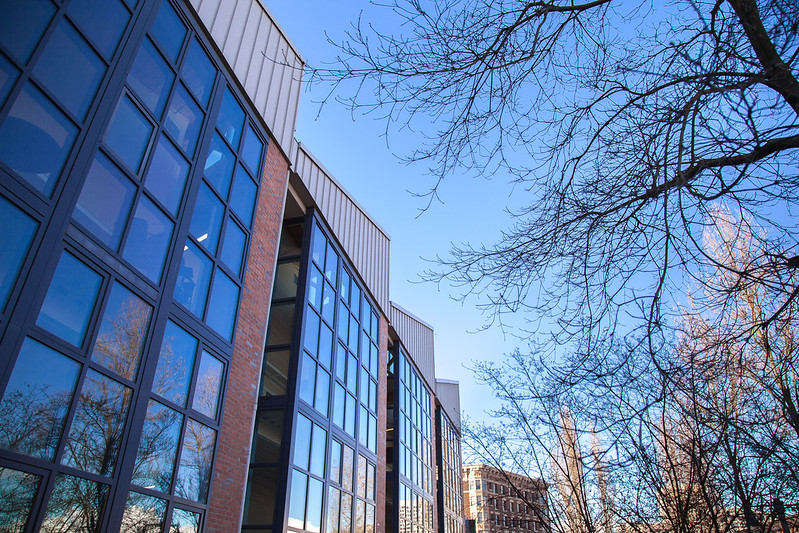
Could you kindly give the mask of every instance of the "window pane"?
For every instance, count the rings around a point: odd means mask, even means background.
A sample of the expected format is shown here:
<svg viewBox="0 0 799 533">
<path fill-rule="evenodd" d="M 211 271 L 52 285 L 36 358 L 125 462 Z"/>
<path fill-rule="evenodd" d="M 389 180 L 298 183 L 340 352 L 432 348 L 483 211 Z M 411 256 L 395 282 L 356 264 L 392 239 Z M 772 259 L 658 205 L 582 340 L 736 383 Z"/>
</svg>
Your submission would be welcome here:
<svg viewBox="0 0 799 533">
<path fill-rule="evenodd" d="M 367 466 L 367 479 L 366 483 L 367 487 L 367 498 L 371 500 L 375 500 L 375 466 L 370 463 Z M 456 474 L 460 475 L 460 471 Z"/>
<path fill-rule="evenodd" d="M 201 516 L 199 513 L 177 508 L 174 508 L 173 511 L 169 533 L 200 533 L 200 528 Z"/>
<path fill-rule="evenodd" d="M 325 253 L 326 247 L 326 238 L 318 226 L 314 224 L 313 230 L 311 255 L 312 259 L 320 268 L 324 268 Z"/>
<path fill-rule="evenodd" d="M 355 527 L 356 533 L 364 533 L 365 519 L 365 502 L 362 500 L 356 500 Z"/>
<path fill-rule="evenodd" d="M 296 431 L 294 432 L 295 440 L 295 445 L 293 459 L 293 464 L 305 470 L 309 468 L 310 452 L 310 445 L 311 447 L 310 437 L 312 429 L 312 424 L 310 420 L 302 414 L 298 414 L 296 424 Z"/>
<path fill-rule="evenodd" d="M 326 416 L 328 415 L 329 389 L 330 375 L 320 365 L 317 369 L 314 403 L 313 404 L 315 409 Z"/>
<path fill-rule="evenodd" d="M 10 468 L 0 467 L 0 503 L 0 526 L 5 531 L 23 531 L 28 520 L 35 496 L 41 481 L 41 476 L 15 470 Z"/>
<path fill-rule="evenodd" d="M 271 309 L 266 344 L 272 346 L 286 344 L 290 344 L 292 340 L 295 307 L 294 303 L 287 303 L 278 305 L 272 304 Z"/>
<path fill-rule="evenodd" d="M 145 184 L 147 188 L 172 214 L 176 215 L 181 201 L 190 168 L 188 163 L 170 141 L 162 135 L 154 152 L 150 166 L 147 173 Z"/>
<path fill-rule="evenodd" d="M 0 127 L 0 160 L 8 166 L 37 190 L 46 195 L 50 195 L 72 147 L 77 131 L 74 125 L 53 105 L 42 96 L 40 92 L 28 84 L 13 103 L 8 115 Z"/>
<path fill-rule="evenodd" d="M 358 365 L 356 357 L 351 353 L 348 354 L 347 377 L 347 387 L 350 391 L 354 393 L 356 392 L 356 388 L 358 372 Z"/>
<path fill-rule="evenodd" d="M 126 95 L 120 100 L 104 139 L 107 145 L 132 172 L 138 175 L 141 165 L 150 142 L 153 127 L 129 97 Z"/>
<path fill-rule="evenodd" d="M 37 318 L 36 324 L 76 346 L 81 346 L 84 338 L 87 326 L 92 314 L 102 280 L 101 276 L 88 267 L 69 253 L 63 252 L 50 284 L 44 302 Z"/>
<path fill-rule="evenodd" d="M 127 84 L 156 118 L 160 120 L 175 75 L 148 38 L 144 42 L 138 53 L 127 79 Z"/>
<path fill-rule="evenodd" d="M 224 213 L 224 205 L 205 183 L 202 183 L 196 202 L 191 222 L 190 231 L 197 241 L 212 254 L 216 254 L 217 245 L 219 241 L 220 234 Z"/>
<path fill-rule="evenodd" d="M 0 41 L 9 51 L 15 57 L 23 63 L 26 63 L 56 10 L 50 1 L 44 0 L 26 0 L 25 2 L 15 1 L 5 1 L 0 4 Z"/>
<path fill-rule="evenodd" d="M 341 497 L 341 510 L 340 533 L 350 533 L 352 525 L 352 495 L 342 492 Z"/>
<path fill-rule="evenodd" d="M 333 331 L 322 321 L 320 329 L 320 335 L 318 357 L 319 361 L 329 369 L 331 366 L 333 343 Z"/>
<path fill-rule="evenodd" d="M 333 410 L 333 420 L 335 424 L 341 428 L 344 428 L 345 412 L 345 394 L 344 390 L 339 383 L 336 383 L 335 388 Z"/>
<path fill-rule="evenodd" d="M 224 369 L 223 363 L 213 356 L 205 351 L 203 351 L 201 357 L 192 405 L 193 409 L 211 418 L 216 418 Z"/>
<path fill-rule="evenodd" d="M 224 338 L 228 340 L 232 340 L 238 307 L 239 293 L 239 286 L 235 284 L 232 280 L 217 267 L 212 287 L 209 306 L 206 319 L 206 323 L 216 331 Z"/>
<path fill-rule="evenodd" d="M 356 418 L 356 405 L 357 403 L 355 399 L 352 395 L 348 394 L 346 395 L 345 420 L 345 431 L 350 435 L 354 437 L 355 436 Z"/>
<path fill-rule="evenodd" d="M 342 471 L 342 479 L 341 484 L 344 489 L 351 492 L 353 487 L 354 459 L 354 451 L 349 447 L 343 444 Z"/>
<path fill-rule="evenodd" d="M 173 224 L 159 208 L 150 200 L 142 196 L 139 201 L 123 252 L 123 257 L 148 278 L 155 283 L 160 283 L 164 262 L 172 234 Z"/>
<path fill-rule="evenodd" d="M 223 198 L 227 198 L 229 190 L 236 158 L 218 134 L 215 134 L 213 138 L 208 156 L 204 168 L 206 178 Z"/>
<path fill-rule="evenodd" d="M 267 463 L 279 463 L 280 457 L 284 411 L 282 410 L 271 410 L 269 411 L 259 411 L 257 417 L 251 462 L 256 464 Z"/>
<path fill-rule="evenodd" d="M 94 97 L 105 70 L 105 66 L 101 60 L 86 42 L 66 20 L 62 19 L 47 43 L 33 70 L 34 75 L 51 94 L 62 103 L 64 107 L 80 120 L 84 118 Z"/>
<path fill-rule="evenodd" d="M 241 271 L 246 243 L 246 235 L 236 223 L 229 217 L 225 229 L 225 234 L 220 257 L 221 259 L 231 270 L 236 276 L 241 276 Z"/>
<path fill-rule="evenodd" d="M 328 241 L 325 262 L 325 276 L 335 285 L 337 274 L 338 256 L 330 243 Z M 346 289 L 342 294 L 342 298 L 346 299 Z"/>
<path fill-rule="evenodd" d="M 216 75 L 216 70 L 211 61 L 196 39 L 193 39 L 182 68 L 182 76 L 190 90 L 203 107 L 207 107 L 208 102 L 213 86 Z"/>
<path fill-rule="evenodd" d="M 201 252 L 197 246 L 190 241 L 187 241 L 183 254 L 174 295 L 175 299 L 198 317 L 202 317 L 207 297 L 212 268 L 211 260 Z"/>
<path fill-rule="evenodd" d="M 309 356 L 307 352 L 303 352 L 301 376 L 299 395 L 301 399 L 310 405 L 313 405 L 313 400 L 315 387 L 316 365 L 315 361 Z"/>
<path fill-rule="evenodd" d="M 162 499 L 132 491 L 129 491 L 125 509 L 122 520 L 122 531 L 139 532 L 160 531 L 164 521 L 164 516 L 166 509 L 166 501 Z"/>
<path fill-rule="evenodd" d="M 178 86 L 172 98 L 167 114 L 164 125 L 165 130 L 172 135 L 177 145 L 183 149 L 190 157 L 193 153 L 202 123 L 203 116 L 201 110 L 194 102 L 180 83 Z"/>
<path fill-rule="evenodd" d="M 337 344 L 336 367 L 336 375 L 339 380 L 344 381 L 346 376 L 347 350 L 341 343 Z"/>
<path fill-rule="evenodd" d="M 288 517 L 288 527 L 300 529 L 304 528 L 305 518 L 305 507 L 307 484 L 308 476 L 296 470 L 292 470 L 292 476 Z"/>
<path fill-rule="evenodd" d="M 241 219 L 248 228 L 251 226 L 252 222 L 253 209 L 255 204 L 255 199 L 257 192 L 257 186 L 243 169 L 240 165 L 237 168 L 233 188 L 229 202 L 232 209 Z"/>
<path fill-rule="evenodd" d="M 308 491 L 305 529 L 310 533 L 320 533 L 322 512 L 324 486 L 322 482 L 313 478 L 309 478 Z"/>
<path fill-rule="evenodd" d="M 51 461 L 58 444 L 64 427 L 64 422 L 74 393 L 80 365 L 67 357 L 27 337 L 21 349 L 0 405 L 0 447 L 13 451 Z"/>
<path fill-rule="evenodd" d="M 328 492 L 327 524 L 326 533 L 339 533 L 339 520 L 340 498 L 340 491 L 330 485 Z"/>
<path fill-rule="evenodd" d="M 311 265 L 308 277 L 308 301 L 313 305 L 315 309 L 320 310 L 322 298 L 322 275 L 316 266 Z"/>
<path fill-rule="evenodd" d="M 113 249 L 117 249 L 130 213 L 135 192 L 135 186 L 130 181 L 104 154 L 98 153 L 90 168 L 73 215 L 74 219 L 104 243 Z"/>
<path fill-rule="evenodd" d="M 284 226 L 281 235 L 279 250 L 279 257 L 283 257 L 300 254 L 302 250 L 303 232 L 303 223 Z"/>
<path fill-rule="evenodd" d="M 290 262 L 285 262 L 277 264 L 277 269 L 274 286 L 273 299 L 291 298 L 296 297 L 299 273 L 299 261 L 294 261 Z"/>
<path fill-rule="evenodd" d="M 156 394 L 181 406 L 185 406 L 198 343 L 197 339 L 170 320 L 167 324 L 159 356 L 158 364 L 152 389 Z"/>
<path fill-rule="evenodd" d="M 19 75 L 19 72 L 16 67 L 1 54 L 0 55 L 0 107 L 4 104 L 7 97 L 10 92 L 13 85 L 16 81 Z"/>
<path fill-rule="evenodd" d="M 359 441 L 362 445 L 366 446 L 368 437 L 368 427 L 367 423 L 368 417 L 366 409 L 362 404 L 359 409 L 360 417 L 361 422 L 358 428 L 358 434 Z"/>
<path fill-rule="evenodd" d="M 251 125 L 248 124 L 247 126 L 243 143 L 240 153 L 241 153 L 241 158 L 253 174 L 257 176 L 260 171 L 260 162 L 263 149 L 263 143 L 254 130 Z"/>
<path fill-rule="evenodd" d="M 89 370 L 84 381 L 62 460 L 63 464 L 88 472 L 109 477 L 113 475 L 118 454 L 121 443 L 132 390 L 104 376 L 93 370 Z"/>
<path fill-rule="evenodd" d="M 320 319 L 318 315 L 310 308 L 306 308 L 307 314 L 304 335 L 304 342 L 303 344 L 305 348 L 311 355 L 316 356 L 317 352 L 319 331 Z"/>
<path fill-rule="evenodd" d="M 216 431 L 196 421 L 189 419 L 183 441 L 179 468 L 174 493 L 178 496 L 204 503 L 206 502 L 208 487 L 210 482 L 212 461 L 215 447 Z"/>
<path fill-rule="evenodd" d="M 266 352 L 261 381 L 260 391 L 259 396 L 280 395 L 284 395 L 286 391 L 290 352 L 285 350 Z"/>
<path fill-rule="evenodd" d="M 274 508 L 277 497 L 278 473 L 278 467 L 261 467 L 250 469 L 248 479 L 243 521 L 243 525 L 271 525 L 274 520 Z"/>
<path fill-rule="evenodd" d="M 331 442 L 330 467 L 329 476 L 332 481 L 341 484 L 341 461 L 342 445 L 337 440 L 333 439 Z"/>
<path fill-rule="evenodd" d="M 324 477 L 324 473 L 326 454 L 326 443 L 327 433 L 321 426 L 314 424 L 312 432 L 312 444 L 309 469 L 311 473 L 319 477 Z M 299 438 L 303 438 L 305 434 L 299 434 Z"/>
<path fill-rule="evenodd" d="M 168 493 L 170 489 L 183 417 L 181 414 L 157 402 L 151 400 L 149 403 L 136 458 L 132 482 L 140 486 Z"/>
<path fill-rule="evenodd" d="M 217 122 L 217 128 L 222 135 L 230 144 L 234 150 L 238 149 L 239 140 L 244 119 L 244 112 L 229 89 L 226 89 L 223 99 Z"/>
<path fill-rule="evenodd" d="M 58 474 L 47 507 L 41 530 L 46 532 L 51 531 L 79 531 L 87 533 L 100 532 L 100 526 L 103 517 L 108 490 L 107 485 L 65 474 Z"/>
<path fill-rule="evenodd" d="M 168 1 L 164 0 L 151 30 L 152 34 L 168 56 L 173 62 L 176 61 L 187 31 L 181 20 Z"/>
<path fill-rule="evenodd" d="M 120 38 L 126 27 L 129 15 L 123 4 L 115 0 L 73 0 L 69 5 L 69 11 L 73 19 L 93 44 L 104 54 L 109 59 L 115 50 Z"/>
<path fill-rule="evenodd" d="M 38 224 L 6 199 L 0 196 L 0 227 L 7 229 L 0 238 L 0 313 L 3 310 L 25 259 L 36 231 Z"/>
<path fill-rule="evenodd" d="M 135 380 L 152 312 L 152 307 L 118 283 L 115 283 L 112 289 L 92 356 L 92 360 L 119 375 L 131 380 Z"/>
<path fill-rule="evenodd" d="M 324 289 L 322 301 L 322 314 L 328 324 L 332 325 L 334 322 L 336 296 L 333 287 L 330 283 L 326 282 L 324 284 Z"/>
</svg>

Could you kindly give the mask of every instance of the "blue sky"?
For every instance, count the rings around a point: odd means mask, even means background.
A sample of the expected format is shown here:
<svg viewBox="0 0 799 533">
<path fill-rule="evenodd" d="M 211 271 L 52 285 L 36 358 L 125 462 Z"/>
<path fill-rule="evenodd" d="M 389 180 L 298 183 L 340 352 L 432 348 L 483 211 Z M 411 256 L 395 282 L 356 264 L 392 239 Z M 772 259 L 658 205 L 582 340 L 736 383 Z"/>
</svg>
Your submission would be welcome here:
<svg viewBox="0 0 799 533">
<path fill-rule="evenodd" d="M 413 132 L 403 131 L 384 137 L 385 123 L 370 116 L 356 115 L 333 101 L 321 107 L 318 103 L 325 95 L 324 87 L 309 87 L 302 94 L 296 135 L 391 237 L 390 291 L 392 300 L 433 327 L 435 331 L 436 368 L 438 377 L 458 380 L 461 386 L 461 409 L 471 417 L 483 418 L 489 391 L 478 386 L 468 368 L 474 360 L 497 360 L 516 346 L 513 338 L 506 336 L 496 327 L 479 332 L 486 319 L 475 307 L 472 299 L 461 304 L 450 297 L 457 289 L 418 282 L 418 275 L 431 265 L 425 261 L 449 250 L 451 243 L 490 243 L 508 223 L 504 208 L 513 202 L 506 180 L 500 178 L 489 181 L 455 176 L 445 181 L 439 191 L 442 200 L 420 214 L 428 202 L 409 193 L 428 190 L 433 183 L 422 165 L 405 165 L 395 156 L 406 154 L 419 139 Z M 373 20 L 387 11 L 361 0 L 340 2 L 316 0 L 264 0 L 299 52 L 310 65 L 319 65 L 334 58 L 337 50 L 327 42 L 325 31 L 334 41 L 343 38 L 344 32 L 362 11 Z"/>
</svg>

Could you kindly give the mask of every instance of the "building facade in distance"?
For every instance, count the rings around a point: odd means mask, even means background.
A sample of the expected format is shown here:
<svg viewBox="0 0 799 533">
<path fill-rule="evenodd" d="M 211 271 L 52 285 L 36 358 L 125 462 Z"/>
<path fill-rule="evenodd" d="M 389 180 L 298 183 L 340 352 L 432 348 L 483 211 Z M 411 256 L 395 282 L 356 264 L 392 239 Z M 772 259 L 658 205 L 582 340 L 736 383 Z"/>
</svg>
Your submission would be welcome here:
<svg viewBox="0 0 799 533">
<path fill-rule="evenodd" d="M 484 464 L 469 464 L 463 466 L 463 479 L 464 501 L 467 519 L 474 522 L 476 531 L 486 533 L 520 533 L 527 532 L 542 533 L 549 530 L 548 525 L 546 498 L 546 485 L 543 481 L 503 470 Z"/>
<path fill-rule="evenodd" d="M 451 471 L 460 467 L 457 385 L 438 383 L 419 358 L 432 356 L 432 335 L 421 340 L 394 324 L 394 307 L 388 296 L 388 236 L 293 136 L 304 62 L 260 0 L 33 0 L 0 2 L 0 229 L 0 479 L 0 531 L 290 531 L 314 533 L 372 533 L 400 523 L 396 486 L 388 471 L 399 461 L 392 454 L 404 446 L 409 507 L 405 511 L 419 531 L 456 531 L 460 524 Z M 389 398 L 390 356 L 403 358 L 407 369 L 396 383 L 415 396 L 396 410 Z M 397 424 L 412 428 L 403 441 L 390 432 Z"/>
</svg>

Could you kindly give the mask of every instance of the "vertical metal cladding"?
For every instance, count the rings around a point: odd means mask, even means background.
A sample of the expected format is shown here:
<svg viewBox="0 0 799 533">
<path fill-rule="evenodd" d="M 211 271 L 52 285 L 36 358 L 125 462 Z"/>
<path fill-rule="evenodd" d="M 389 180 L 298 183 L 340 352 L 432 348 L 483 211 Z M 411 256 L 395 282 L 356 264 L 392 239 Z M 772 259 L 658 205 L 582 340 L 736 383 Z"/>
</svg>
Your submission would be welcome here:
<svg viewBox="0 0 799 533">
<path fill-rule="evenodd" d="M 304 66 L 304 60 L 294 48 L 266 9 L 258 0 L 189 0 L 193 7 L 251 100 L 284 151 L 288 152 L 292 145 Z"/>
<path fill-rule="evenodd" d="M 429 386 L 433 388 L 436 382 L 435 373 L 434 346 L 434 333 L 433 328 L 397 305 L 391 301 L 389 320 L 407 351 L 409 356 L 414 362 Z"/>
<path fill-rule="evenodd" d="M 436 379 L 436 395 L 444 411 L 459 433 L 461 430 L 460 406 L 459 389 L 459 382 L 445 379 Z"/>
<path fill-rule="evenodd" d="M 389 239 L 386 234 L 361 207 L 348 194 L 309 152 L 305 148 L 302 144 L 297 143 L 297 152 L 294 157 L 295 171 L 313 199 L 315 205 L 330 226 L 339 242 L 384 314 L 389 307 Z"/>
</svg>

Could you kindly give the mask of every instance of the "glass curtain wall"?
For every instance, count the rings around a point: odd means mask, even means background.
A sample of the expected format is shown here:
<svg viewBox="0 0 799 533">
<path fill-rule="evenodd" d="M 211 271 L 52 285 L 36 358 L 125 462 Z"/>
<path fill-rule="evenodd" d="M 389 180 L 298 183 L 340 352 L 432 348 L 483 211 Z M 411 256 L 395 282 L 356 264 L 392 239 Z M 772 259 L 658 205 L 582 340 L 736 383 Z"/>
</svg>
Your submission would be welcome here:
<svg viewBox="0 0 799 533">
<path fill-rule="evenodd" d="M 0 501 L 6 502 L 0 515 L 0 531 L 202 530 L 216 444 L 266 136 L 244 107 L 197 24 L 180 5 L 163 0 L 30 0 L 0 3 L 0 229 L 0 419 Z"/>
<path fill-rule="evenodd" d="M 437 411 L 437 433 L 439 437 L 439 445 L 437 449 L 438 459 L 439 531 L 443 533 L 463 533 L 464 529 L 463 512 L 463 494 L 461 484 L 462 469 L 461 460 L 460 435 L 441 407 Z"/>
<path fill-rule="evenodd" d="M 313 533 L 372 533 L 375 527 L 378 364 L 379 318 L 352 269 L 320 221 L 312 213 L 302 222 L 289 222 L 284 226 L 267 337 L 244 523 L 244 530 L 282 528 Z M 278 441 L 276 426 L 278 419 L 288 426 Z M 287 472 L 280 471 L 283 457 L 288 463 Z"/>
</svg>

